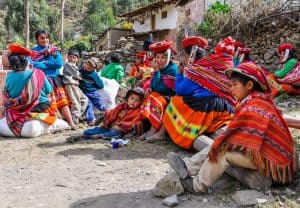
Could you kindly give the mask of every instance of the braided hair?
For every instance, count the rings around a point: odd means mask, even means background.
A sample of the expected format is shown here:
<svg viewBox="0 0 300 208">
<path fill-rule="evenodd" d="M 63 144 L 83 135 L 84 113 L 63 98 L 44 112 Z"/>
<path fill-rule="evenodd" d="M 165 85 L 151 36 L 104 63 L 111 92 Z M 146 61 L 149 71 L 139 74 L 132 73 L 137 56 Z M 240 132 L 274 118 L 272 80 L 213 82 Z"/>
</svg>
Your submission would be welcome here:
<svg viewBox="0 0 300 208">
<path fill-rule="evenodd" d="M 19 54 L 10 54 L 8 57 L 9 62 L 12 69 L 12 70 L 17 71 L 24 71 L 26 68 L 28 64 L 28 60 L 26 56 Z"/>
</svg>

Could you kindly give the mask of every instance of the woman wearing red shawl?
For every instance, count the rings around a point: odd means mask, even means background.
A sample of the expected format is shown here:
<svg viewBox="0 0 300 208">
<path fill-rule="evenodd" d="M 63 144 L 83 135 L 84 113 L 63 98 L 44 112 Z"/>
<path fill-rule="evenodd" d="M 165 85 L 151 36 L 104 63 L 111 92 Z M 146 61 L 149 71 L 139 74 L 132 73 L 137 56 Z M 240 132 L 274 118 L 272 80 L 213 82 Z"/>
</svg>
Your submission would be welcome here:
<svg viewBox="0 0 300 208">
<path fill-rule="evenodd" d="M 175 95 L 175 78 L 178 71 L 178 66 L 174 63 L 171 60 L 172 51 L 175 52 L 172 48 L 173 42 L 171 41 L 161 41 L 150 45 L 150 49 L 154 54 L 155 58 L 152 64 L 154 71 L 152 75 L 150 88 L 146 90 L 146 94 L 148 94 L 144 102 L 143 115 L 151 124 L 151 129 L 140 137 L 150 142 L 159 137 L 155 136 L 164 134 L 165 129 L 160 127 L 162 127 L 162 117 L 164 113 L 166 107 L 171 96 Z"/>
<path fill-rule="evenodd" d="M 233 57 L 235 49 L 235 41 L 232 37 L 227 37 L 219 42 L 215 48 L 215 54 L 210 55 L 199 60 L 194 63 L 196 64 L 205 67 L 212 68 L 210 69 L 222 71 L 233 67 Z"/>
<path fill-rule="evenodd" d="M 281 93 L 285 93 L 295 95 L 299 95 L 300 93 L 300 63 L 296 57 L 293 45 L 288 43 L 283 43 L 278 47 L 277 51 L 280 56 L 280 69 L 276 70 L 274 74 L 269 74 L 268 76 L 268 80 L 272 88 L 272 93 L 273 97 L 275 97 L 279 94 Z"/>
<path fill-rule="evenodd" d="M 220 71 L 207 67 L 203 67 L 196 64 L 200 62 L 205 50 L 208 46 L 208 41 L 201 37 L 192 36 L 183 39 L 182 46 L 186 52 L 184 64 L 187 70 L 184 76 L 183 69 L 176 77 L 176 96 L 173 97 L 170 102 L 163 117 L 163 124 L 172 140 L 177 145 L 186 149 L 192 148 L 195 139 L 204 133 L 211 134 L 223 126 L 227 125 L 231 119 L 233 111 L 234 98 L 230 96 L 229 81 Z M 191 65 L 187 65 L 189 61 Z M 225 98 L 229 99 L 227 102 Z M 213 60 L 216 62 L 219 60 Z"/>
<path fill-rule="evenodd" d="M 28 66 L 28 58 L 33 52 L 19 45 L 12 44 L 8 46 L 10 53 L 8 57 L 10 66 L 13 71 L 8 74 L 5 85 L 4 92 L 4 99 L 5 111 L 6 119 L 8 126 L 15 136 L 21 136 L 21 132 L 24 124 L 27 120 L 32 119 L 36 117 L 45 119 L 39 119 L 49 124 L 53 124 L 55 120 L 55 116 L 39 116 L 35 113 L 33 114 L 31 113 L 32 109 L 40 103 L 40 101 L 47 99 L 47 94 L 51 93 L 52 89 L 50 83 L 46 79 L 45 75 L 41 70 L 35 69 L 30 69 Z"/>
<path fill-rule="evenodd" d="M 70 103 L 65 92 L 61 76 L 59 76 L 59 70 L 63 65 L 63 61 L 62 56 L 60 52 L 60 49 L 54 46 L 49 44 L 50 38 L 49 34 L 43 30 L 39 30 L 35 32 L 35 37 L 37 45 L 32 48 L 33 52 L 32 57 L 34 67 L 39 69 L 43 71 L 51 84 L 53 88 L 53 92 L 51 95 L 51 103 L 53 109 L 59 109 L 66 120 L 71 127 L 75 126 L 72 119 L 69 107 Z"/>
<path fill-rule="evenodd" d="M 287 183 L 291 181 L 295 172 L 295 159 L 293 139 L 287 125 L 283 119 L 281 114 L 272 101 L 269 94 L 270 88 L 264 73 L 262 69 L 253 63 L 243 63 L 236 68 L 227 70 L 226 75 L 232 80 L 232 93 L 239 102 L 233 119 L 223 134 L 213 142 L 208 158 L 203 161 L 200 157 L 199 153 L 190 158 L 183 160 L 178 157 L 175 153 L 168 153 L 168 161 L 171 166 L 181 178 L 181 182 L 186 190 L 195 193 L 204 193 L 224 172 L 228 166 L 233 165 L 244 168 L 258 170 L 265 175 L 272 178 L 274 182 Z"/>
</svg>

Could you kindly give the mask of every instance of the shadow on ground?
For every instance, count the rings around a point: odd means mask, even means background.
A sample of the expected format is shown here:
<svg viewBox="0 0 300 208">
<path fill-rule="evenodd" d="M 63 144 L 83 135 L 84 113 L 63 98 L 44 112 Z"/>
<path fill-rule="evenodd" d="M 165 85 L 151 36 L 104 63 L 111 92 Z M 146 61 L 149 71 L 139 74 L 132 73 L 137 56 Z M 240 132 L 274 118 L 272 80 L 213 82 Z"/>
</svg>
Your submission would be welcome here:
<svg viewBox="0 0 300 208">
<path fill-rule="evenodd" d="M 96 141 L 90 141 L 86 142 L 86 145 L 91 145 L 91 147 L 77 148 L 72 148 L 58 152 L 57 154 L 67 157 L 75 155 L 92 155 L 95 160 L 125 160 L 142 158 L 161 159 L 165 159 L 168 152 L 173 151 L 178 152 L 179 148 L 169 141 L 161 141 L 156 143 L 150 144 L 143 141 L 131 141 L 128 145 L 121 147 L 117 149 L 112 149 L 111 145 L 110 145 L 109 141 L 100 140 Z M 39 144 L 43 146 L 47 145 L 49 148 L 52 144 Z M 60 144 L 63 145 L 65 144 Z"/>
<path fill-rule="evenodd" d="M 150 191 L 140 191 L 142 192 L 120 193 L 115 193 L 111 194 L 92 197 L 80 200 L 70 205 L 69 208 L 155 208 L 168 207 L 162 204 L 163 199 L 154 197 Z M 227 207 L 233 208 L 238 207 L 231 201 L 224 203 L 215 200 L 215 196 L 211 194 L 209 195 L 207 194 L 199 196 L 191 195 L 186 194 L 179 197 L 179 203 L 178 208 L 204 207 L 208 208 Z"/>
</svg>

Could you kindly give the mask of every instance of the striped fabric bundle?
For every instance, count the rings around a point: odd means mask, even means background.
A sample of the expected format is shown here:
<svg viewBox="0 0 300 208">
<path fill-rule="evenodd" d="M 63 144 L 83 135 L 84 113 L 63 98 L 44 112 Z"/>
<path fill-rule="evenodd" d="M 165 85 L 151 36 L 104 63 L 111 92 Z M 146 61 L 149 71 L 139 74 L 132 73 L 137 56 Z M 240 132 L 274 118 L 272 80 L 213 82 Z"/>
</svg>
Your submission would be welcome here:
<svg viewBox="0 0 300 208">
<path fill-rule="evenodd" d="M 224 99 L 234 106 L 235 106 L 236 102 L 234 98 L 231 93 L 230 86 L 230 81 L 225 75 L 225 74 L 211 67 L 204 67 L 197 65 L 190 65 L 186 68 L 185 72 L 185 76 L 208 90 L 212 92 L 218 96 Z"/>
<path fill-rule="evenodd" d="M 211 161 L 216 161 L 219 154 L 223 153 L 226 151 L 239 151 L 250 156 L 257 167 L 262 173 L 276 181 L 283 183 L 290 182 L 295 171 L 295 159 L 293 141 L 292 137 L 286 123 L 272 101 L 266 93 L 253 92 L 244 99 L 236 110 L 236 114 L 224 134 L 215 140 L 209 154 Z"/>
<path fill-rule="evenodd" d="M 198 61 L 197 61 L 193 64 L 199 65 L 205 67 L 211 68 L 218 71 L 223 71 L 229 68 L 233 68 L 233 57 L 229 55 L 227 55 L 223 53 L 219 53 L 217 54 L 213 54 L 203 58 Z"/>
</svg>

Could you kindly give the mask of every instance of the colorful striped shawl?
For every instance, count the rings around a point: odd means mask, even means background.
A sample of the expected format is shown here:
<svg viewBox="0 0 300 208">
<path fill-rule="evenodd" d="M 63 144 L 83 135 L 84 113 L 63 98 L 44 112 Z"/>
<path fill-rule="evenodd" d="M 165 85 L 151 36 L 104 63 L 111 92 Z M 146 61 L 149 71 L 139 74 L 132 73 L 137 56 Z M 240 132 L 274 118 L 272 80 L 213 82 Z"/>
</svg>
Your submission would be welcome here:
<svg viewBox="0 0 300 208">
<path fill-rule="evenodd" d="M 56 51 L 61 51 L 61 49 L 55 46 L 51 45 L 50 45 L 42 51 L 37 51 L 35 46 L 32 50 L 32 52 L 33 52 L 31 56 L 32 60 L 35 61 L 40 61 L 44 59 L 45 57 L 44 50 L 47 49 L 48 49 L 49 53 L 49 55 L 53 55 L 54 54 L 55 56 Z"/>
<path fill-rule="evenodd" d="M 281 84 L 288 84 L 298 87 L 300 87 L 300 62 L 298 62 L 292 71 L 288 73 L 285 77 L 280 79 L 278 77 L 277 81 Z"/>
<path fill-rule="evenodd" d="M 231 93 L 230 86 L 230 80 L 222 72 L 209 67 L 204 67 L 197 65 L 190 65 L 186 67 L 185 72 L 185 76 L 210 91 L 222 98 L 224 99 L 234 106 L 235 106 L 236 102 L 234 98 Z"/>
<path fill-rule="evenodd" d="M 7 89 L 4 89 L 4 102 L 5 108 L 6 118 L 8 125 L 11 130 L 16 136 L 20 136 L 22 128 L 25 122 L 31 117 L 30 113 L 32 109 L 39 101 L 39 96 L 45 81 L 45 74 L 40 70 L 34 69 L 31 77 L 19 96 L 15 98 L 11 98 Z"/>
<path fill-rule="evenodd" d="M 229 68 L 233 68 L 234 65 L 232 56 L 226 55 L 223 53 L 219 53 L 221 54 L 213 54 L 203 58 L 195 62 L 194 64 L 214 69 L 214 70 L 223 71 Z"/>
<path fill-rule="evenodd" d="M 295 171 L 294 149 L 292 136 L 281 114 L 270 99 L 268 94 L 254 92 L 245 98 L 237 109 L 234 117 L 224 134 L 215 140 L 209 153 L 211 161 L 216 161 L 218 153 L 228 151 L 240 151 L 250 156 L 259 170 L 267 176 L 271 176 L 274 181 L 285 183 L 292 180 L 292 176 Z"/>
</svg>

